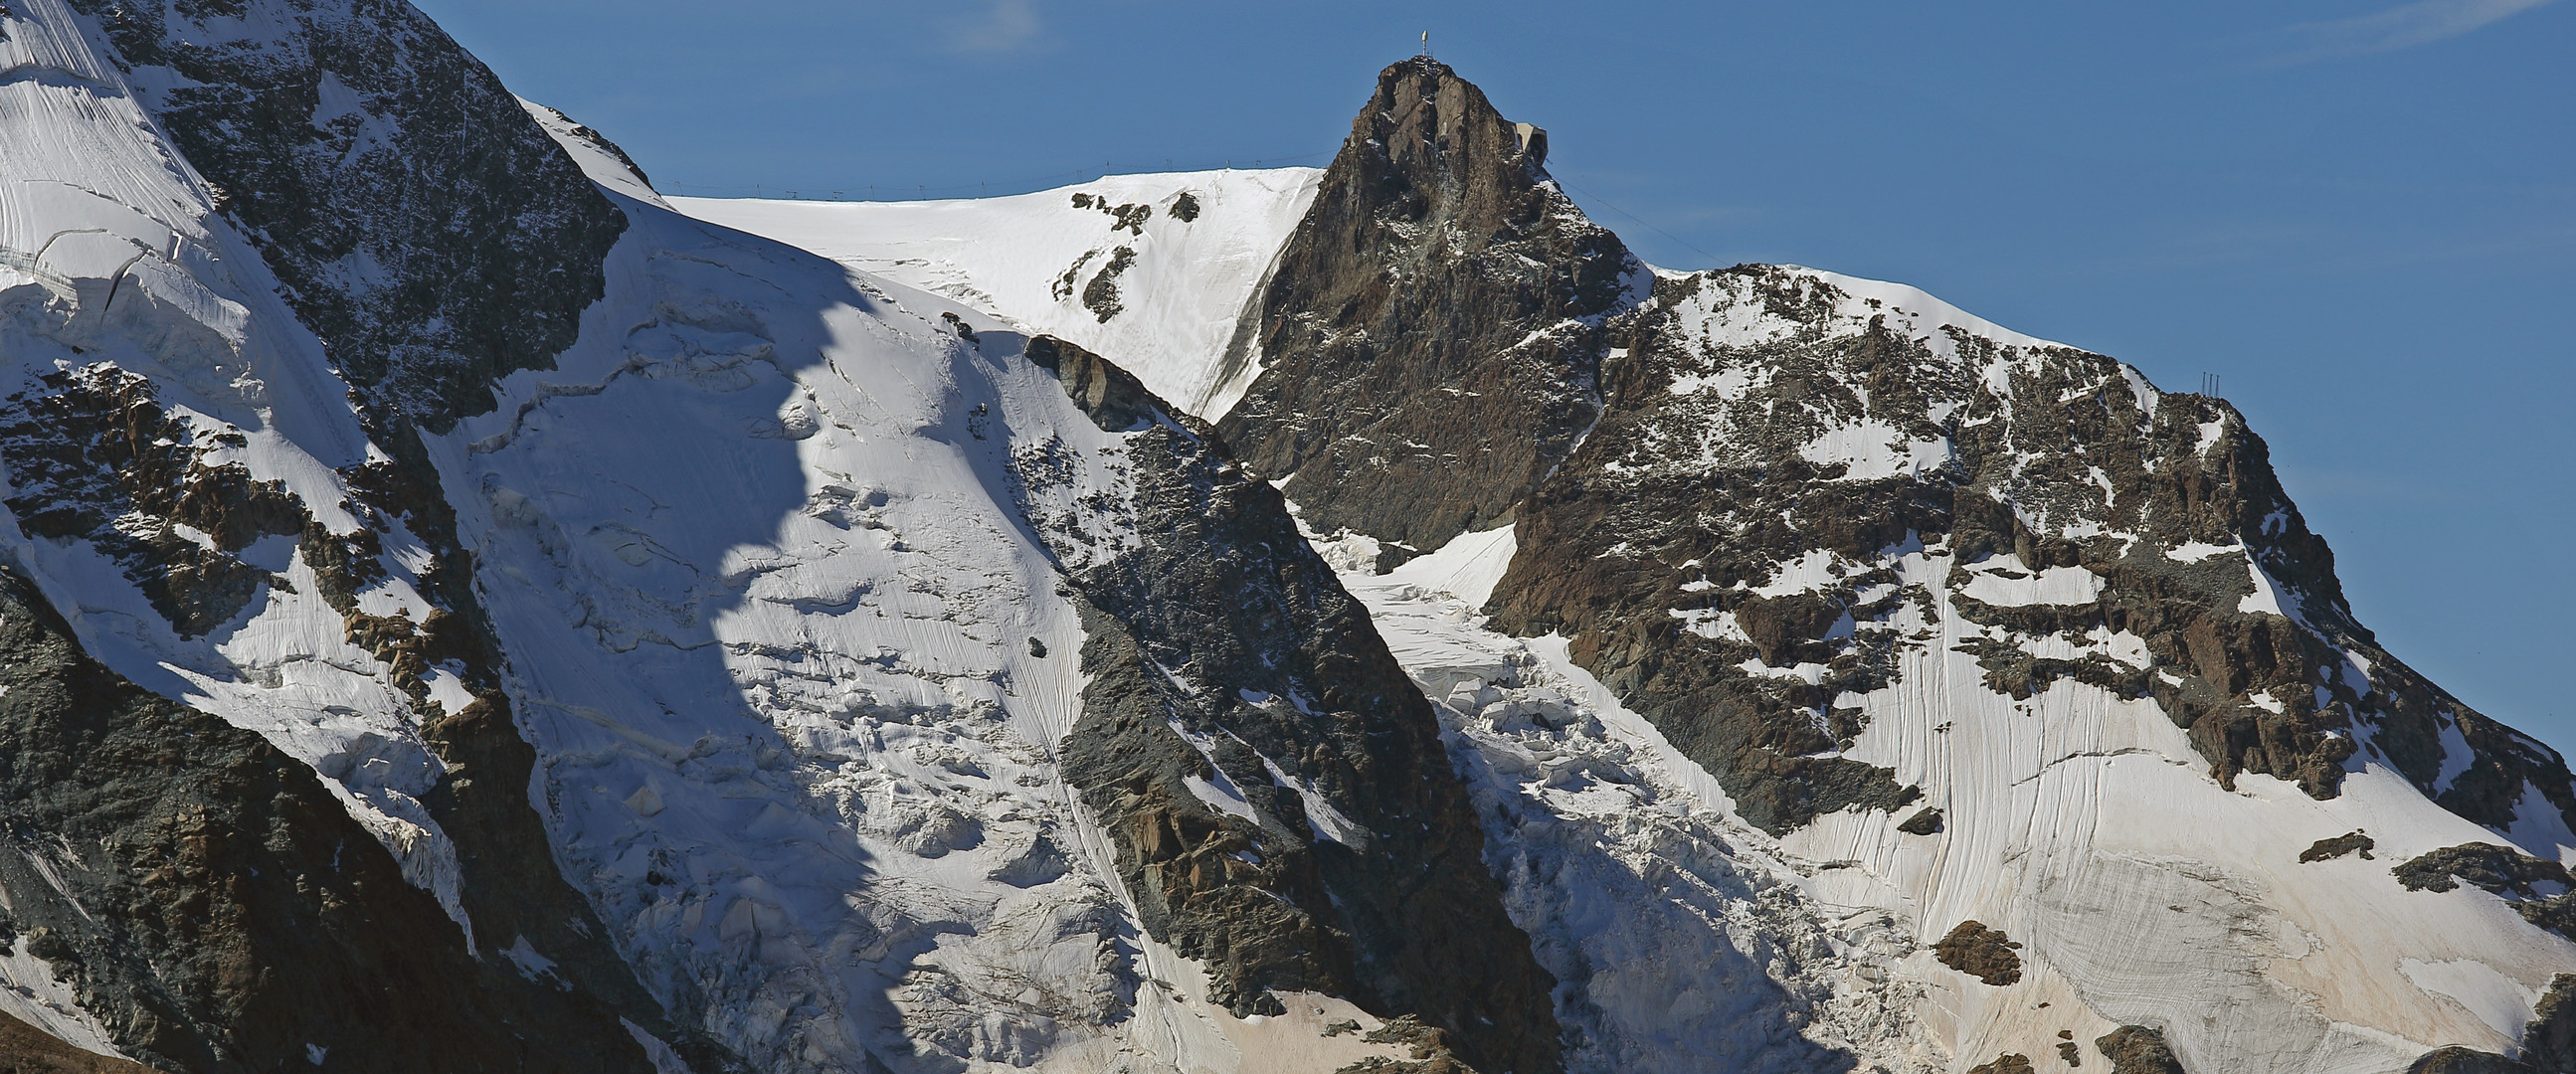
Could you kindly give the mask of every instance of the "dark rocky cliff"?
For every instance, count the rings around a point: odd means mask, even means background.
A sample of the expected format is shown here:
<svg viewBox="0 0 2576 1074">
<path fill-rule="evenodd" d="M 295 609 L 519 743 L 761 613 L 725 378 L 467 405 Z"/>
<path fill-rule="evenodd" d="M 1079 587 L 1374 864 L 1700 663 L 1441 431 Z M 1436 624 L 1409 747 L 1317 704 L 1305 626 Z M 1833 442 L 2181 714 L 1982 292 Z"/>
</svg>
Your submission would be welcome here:
<svg viewBox="0 0 2576 1074">
<path fill-rule="evenodd" d="M 1426 57 L 1387 67 L 1259 299 L 1253 342 L 1266 368 L 1217 428 L 1250 467 L 1272 480 L 1285 478 L 1309 525 L 1324 534 L 1346 529 L 1422 549 L 1507 520 L 1514 504 L 1563 458 L 1595 417 L 1603 320 L 1626 305 L 1644 270 L 1614 234 L 1591 223 L 1566 199 L 1481 90 Z"/>
<path fill-rule="evenodd" d="M 604 293 L 603 256 L 627 225 L 622 214 L 529 117 L 490 71 L 405 0 L 72 0 L 73 6 L 99 21 L 128 67 L 166 67 L 181 87 L 144 98 L 188 162 L 217 189 L 221 208 L 260 249 L 298 315 L 327 345 L 333 361 L 381 419 L 400 415 L 442 433 L 458 416 L 490 409 L 492 379 L 522 368 L 548 368 L 577 335 L 579 313 Z"/>
<path fill-rule="evenodd" d="M 161 1069 L 216 1072 L 299 1069 L 330 1059 L 333 1068 L 394 1071 L 649 1070 L 643 1051 L 594 997 L 527 978 L 505 960 L 472 958 L 457 927 L 428 894 L 408 884 L 388 851 L 353 820 L 311 770 L 254 734 L 143 691 L 82 654 L 68 627 L 13 567 L 0 573 L 0 833 L 0 946 L 13 942 L 50 965 L 123 1050 Z M 0 1064 L 46 1059 L 46 1048 L 0 1040 Z"/>
<path fill-rule="evenodd" d="M 1434 1030 L 1440 1046 L 1481 1071 L 1532 1073 L 1557 1069 L 1558 1046 L 1548 978 L 1503 910 L 1499 887 L 1483 866 L 1484 838 L 1444 751 L 1432 710 L 1381 641 L 1366 612 L 1298 534 L 1279 493 L 1235 464 L 1207 427 L 1161 403 L 1124 371 L 1070 345 L 1041 336 L 1028 350 L 1107 431 L 1139 430 L 1125 455 L 1133 498 L 1066 513 L 1031 512 L 1031 521 L 1060 553 L 1086 610 L 1084 713 L 1061 747 L 1065 771 L 1116 841 L 1121 872 L 1149 933 L 1211 966 L 1216 1000 L 1245 1015 L 1283 1012 L 1273 991 L 1309 990 L 1347 997 L 1385 1018 L 1412 1015 Z M 1058 452 L 1023 448 L 1018 469 L 1034 500 L 1067 477 Z M 1143 546 L 1096 558 L 1081 538 L 1092 532 L 1136 532 Z M 1250 817 L 1212 807 L 1192 783 L 1238 796 Z"/>
</svg>

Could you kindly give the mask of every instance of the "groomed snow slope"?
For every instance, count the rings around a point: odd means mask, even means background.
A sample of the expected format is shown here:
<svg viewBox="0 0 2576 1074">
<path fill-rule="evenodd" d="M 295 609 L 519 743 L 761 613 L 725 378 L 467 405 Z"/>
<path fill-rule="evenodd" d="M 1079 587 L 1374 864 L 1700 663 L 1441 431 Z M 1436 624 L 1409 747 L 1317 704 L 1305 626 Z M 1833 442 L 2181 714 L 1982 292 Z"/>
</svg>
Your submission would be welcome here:
<svg viewBox="0 0 2576 1074">
<path fill-rule="evenodd" d="M 1212 422 L 1228 408 L 1258 370 L 1250 361 L 1237 370 L 1220 367 L 1241 317 L 1288 235 L 1305 213 L 1322 173 L 1314 168 L 1112 176 L 1047 192 L 987 199 L 861 203 L 672 197 L 671 204 L 689 215 L 789 243 L 876 275 L 938 294 L 1030 331 L 1054 335 L 1109 357 L 1171 403 Z"/>
</svg>

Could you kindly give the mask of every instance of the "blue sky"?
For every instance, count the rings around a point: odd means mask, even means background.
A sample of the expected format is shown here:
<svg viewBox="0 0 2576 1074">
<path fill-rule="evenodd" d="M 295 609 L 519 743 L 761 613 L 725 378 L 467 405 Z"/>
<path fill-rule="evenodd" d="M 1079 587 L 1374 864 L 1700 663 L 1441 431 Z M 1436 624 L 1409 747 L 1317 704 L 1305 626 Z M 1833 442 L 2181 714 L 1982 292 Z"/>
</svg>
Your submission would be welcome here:
<svg viewBox="0 0 2576 1074">
<path fill-rule="evenodd" d="M 620 142 L 670 193 L 880 196 L 1021 192 L 1114 171 L 1327 160 L 1382 65 L 1413 53 L 1419 33 L 1512 117 L 1550 128 L 1553 169 L 1592 214 L 1660 265 L 1782 261 L 1915 284 L 2004 325 L 2129 359 L 2165 387 L 2192 390 L 2211 371 L 2265 437 L 2289 491 L 2332 545 L 2354 606 L 2393 651 L 2474 705 L 2576 754 L 2576 699 L 2563 686 L 2576 655 L 2576 577 L 2566 549 L 2576 522 L 2576 333 L 2576 0 L 1922 4 L 1312 2 L 1284 5 L 972 0 L 920 5 L 816 0 L 419 0 L 520 93 L 562 108 Z"/>
</svg>

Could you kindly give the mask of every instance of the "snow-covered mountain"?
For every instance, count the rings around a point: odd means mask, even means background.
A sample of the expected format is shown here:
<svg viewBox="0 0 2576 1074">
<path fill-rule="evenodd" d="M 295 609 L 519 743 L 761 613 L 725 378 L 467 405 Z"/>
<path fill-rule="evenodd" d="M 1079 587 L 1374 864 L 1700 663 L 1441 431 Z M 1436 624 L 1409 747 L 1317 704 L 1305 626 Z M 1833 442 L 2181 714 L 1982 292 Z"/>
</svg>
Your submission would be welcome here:
<svg viewBox="0 0 2576 1074">
<path fill-rule="evenodd" d="M 353 0 L 12 0 L 0 10 L 0 378 L 0 1056 L 31 1069 L 1503 1071 L 2565 1070 L 2576 1057 L 2567 770 L 2554 752 L 2462 706 L 2375 645 L 2238 415 L 2220 400 L 2161 392 L 2113 360 L 2006 332 L 1910 289 L 1782 266 L 1674 273 L 1643 266 L 1546 178 L 1545 139 L 1427 60 L 1389 67 L 1330 169 L 1129 176 L 1013 199 L 878 205 L 666 199 L 606 136 L 508 91 L 414 10 Z"/>
<path fill-rule="evenodd" d="M 1444 67 L 1391 67 L 1298 227 L 1270 239 L 1279 254 L 1226 352 L 1198 352 L 1244 385 L 1199 412 L 1297 505 L 1441 716 L 1513 911 L 1555 977 L 1570 1069 L 2000 1070 L 2090 1061 L 2127 1069 L 2310 1071 L 2507 1068 L 2448 1045 L 2565 1068 L 2561 973 L 2576 965 L 2560 923 L 2572 795 L 2555 753 L 2460 704 L 2379 648 L 2342 602 L 2328 553 L 2272 479 L 2261 442 L 2223 400 L 2163 392 L 2117 361 L 2005 330 L 1913 289 L 1787 266 L 1644 273 L 1570 207 L 1501 117 Z M 692 201 L 686 210 L 890 272 L 1089 344 L 1149 333 L 1163 354 L 1190 344 L 1152 317 L 1083 325 L 999 282 L 1037 275 L 1011 236 L 1080 226 L 1102 200 L 1194 197 L 1206 217 L 1269 215 L 1203 192 L 1228 175 L 1126 177 L 998 202 L 844 206 Z M 1185 280 L 1186 253 L 1146 240 L 1128 270 Z M 1509 509 L 1448 513 L 1492 494 Z M 1153 385 L 1187 398 L 1191 372 Z"/>
</svg>

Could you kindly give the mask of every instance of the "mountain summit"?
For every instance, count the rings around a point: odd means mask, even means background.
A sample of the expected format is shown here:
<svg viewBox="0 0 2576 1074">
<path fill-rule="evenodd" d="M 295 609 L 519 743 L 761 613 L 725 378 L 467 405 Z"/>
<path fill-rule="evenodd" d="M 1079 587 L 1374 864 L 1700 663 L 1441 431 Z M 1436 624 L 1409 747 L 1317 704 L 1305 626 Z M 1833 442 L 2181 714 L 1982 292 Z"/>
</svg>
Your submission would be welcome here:
<svg viewBox="0 0 2576 1074">
<path fill-rule="evenodd" d="M 2221 399 L 2162 391 L 2115 359 L 2010 332 L 1910 288 L 1781 265 L 1660 271 L 1583 216 L 1546 172 L 1544 136 L 1428 57 L 1386 68 L 1330 168 L 1126 176 L 1010 199 L 882 205 L 668 199 L 599 131 L 520 100 L 410 7 L 313 0 L 13 0 L 0 9 L 0 456 L 0 1058 L 26 1069 L 829 1072 L 2035 1071 L 2565 1071 L 2576 1058 L 2570 775 L 2559 757 L 2418 677 L 2363 629 L 2245 419 Z"/>
</svg>

